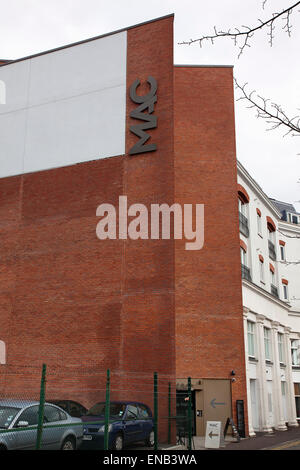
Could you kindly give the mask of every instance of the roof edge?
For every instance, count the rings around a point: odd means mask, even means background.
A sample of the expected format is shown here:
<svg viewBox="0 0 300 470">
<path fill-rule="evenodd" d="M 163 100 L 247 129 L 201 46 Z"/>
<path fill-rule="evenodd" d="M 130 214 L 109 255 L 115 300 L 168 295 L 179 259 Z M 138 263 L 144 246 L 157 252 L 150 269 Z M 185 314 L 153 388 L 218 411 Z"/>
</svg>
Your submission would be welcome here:
<svg viewBox="0 0 300 470">
<path fill-rule="evenodd" d="M 109 36 L 123 32 L 154 22 L 158 21 L 175 16 L 175 13 L 170 14 L 166 15 L 130 26 L 123 28 L 107 33 L 89 38 L 79 41 L 55 48 L 27 56 L 12 60 L 7 61 L 6 63 L 0 64 L 0 68 L 12 64 L 22 61 L 31 59 L 37 57 L 55 52 L 61 50 L 72 47 L 89 42 Z"/>
<path fill-rule="evenodd" d="M 198 64 L 174 64 L 174 67 L 178 67 L 195 68 L 234 68 L 234 66 L 232 65 L 216 65 Z"/>
</svg>

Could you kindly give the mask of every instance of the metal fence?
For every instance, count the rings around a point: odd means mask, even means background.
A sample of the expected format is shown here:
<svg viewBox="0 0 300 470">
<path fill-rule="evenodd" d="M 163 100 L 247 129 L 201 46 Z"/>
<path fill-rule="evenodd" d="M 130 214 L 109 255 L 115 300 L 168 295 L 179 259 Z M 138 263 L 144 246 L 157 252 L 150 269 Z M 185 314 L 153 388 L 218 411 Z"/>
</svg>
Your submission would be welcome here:
<svg viewBox="0 0 300 470">
<path fill-rule="evenodd" d="M 176 391 L 176 380 L 172 376 L 155 372 L 143 373 L 133 371 L 127 372 L 109 369 L 100 371 L 92 366 L 55 367 L 44 364 L 40 366 L 7 366 L 0 368 L 0 450 L 9 449 L 58 449 L 69 450 L 74 449 L 119 450 L 128 444 L 129 448 L 142 449 L 150 448 L 157 450 L 163 445 L 168 447 L 179 443 L 187 449 L 192 449 L 193 426 L 191 380 L 186 378 L 186 390 Z M 178 407 L 178 402 L 185 405 Z"/>
</svg>

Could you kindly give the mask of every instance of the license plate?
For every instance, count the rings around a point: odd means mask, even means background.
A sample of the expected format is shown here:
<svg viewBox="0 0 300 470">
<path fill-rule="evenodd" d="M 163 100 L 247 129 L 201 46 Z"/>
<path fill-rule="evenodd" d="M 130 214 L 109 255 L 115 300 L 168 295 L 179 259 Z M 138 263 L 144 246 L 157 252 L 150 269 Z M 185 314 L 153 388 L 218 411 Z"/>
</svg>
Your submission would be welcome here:
<svg viewBox="0 0 300 470">
<path fill-rule="evenodd" d="M 92 440 L 93 437 L 90 435 L 83 435 L 83 440 Z"/>
</svg>

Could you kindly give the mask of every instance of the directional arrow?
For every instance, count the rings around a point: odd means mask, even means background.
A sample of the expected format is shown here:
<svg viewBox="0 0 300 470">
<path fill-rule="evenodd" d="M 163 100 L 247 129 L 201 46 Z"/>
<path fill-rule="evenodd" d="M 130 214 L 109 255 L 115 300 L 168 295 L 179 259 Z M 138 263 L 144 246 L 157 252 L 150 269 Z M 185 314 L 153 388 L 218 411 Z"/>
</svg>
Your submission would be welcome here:
<svg viewBox="0 0 300 470">
<path fill-rule="evenodd" d="M 215 398 L 211 400 L 210 405 L 214 408 L 216 408 L 216 405 L 224 405 L 227 403 L 221 402 L 216 402 L 216 398 Z"/>
<path fill-rule="evenodd" d="M 209 436 L 212 440 L 212 437 L 217 437 L 220 435 L 218 434 L 213 434 L 213 432 L 212 430 L 209 434 Z"/>
</svg>

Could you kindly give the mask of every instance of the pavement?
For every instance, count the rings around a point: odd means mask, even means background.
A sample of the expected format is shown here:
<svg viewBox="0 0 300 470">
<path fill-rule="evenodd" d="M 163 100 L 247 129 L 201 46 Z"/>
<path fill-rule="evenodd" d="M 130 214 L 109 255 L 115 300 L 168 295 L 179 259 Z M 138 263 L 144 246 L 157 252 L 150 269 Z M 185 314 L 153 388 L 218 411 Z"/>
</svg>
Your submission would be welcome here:
<svg viewBox="0 0 300 470">
<path fill-rule="evenodd" d="M 224 446 L 217 450 L 228 450 L 230 451 L 241 450 L 300 450 L 300 426 L 296 428 L 292 427 L 285 431 L 275 431 L 272 433 L 256 433 L 256 436 L 242 439 L 239 442 L 231 436 L 226 436 Z M 199 436 L 193 436 L 192 450 L 211 450 L 205 448 L 205 437 Z M 161 445 L 158 446 L 160 450 L 170 451 L 185 450 L 188 448 L 184 445 Z M 129 450 L 135 449 L 138 450 L 150 450 L 147 448 L 142 445 L 139 447 L 136 445 Z"/>
<path fill-rule="evenodd" d="M 291 427 L 286 431 L 276 431 L 273 433 L 257 433 L 255 437 L 243 439 L 239 442 L 233 442 L 227 445 L 223 450 L 300 450 L 300 427 Z"/>
</svg>

